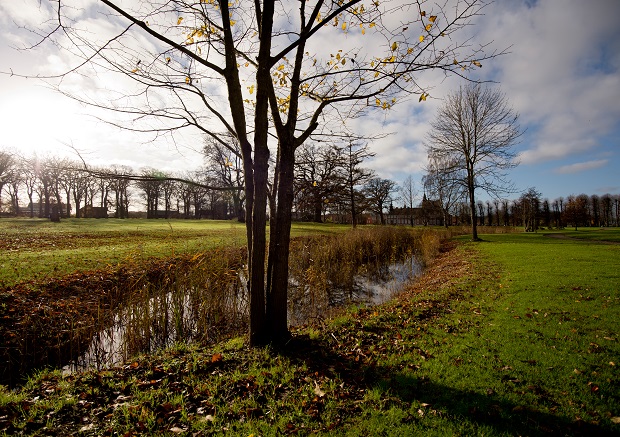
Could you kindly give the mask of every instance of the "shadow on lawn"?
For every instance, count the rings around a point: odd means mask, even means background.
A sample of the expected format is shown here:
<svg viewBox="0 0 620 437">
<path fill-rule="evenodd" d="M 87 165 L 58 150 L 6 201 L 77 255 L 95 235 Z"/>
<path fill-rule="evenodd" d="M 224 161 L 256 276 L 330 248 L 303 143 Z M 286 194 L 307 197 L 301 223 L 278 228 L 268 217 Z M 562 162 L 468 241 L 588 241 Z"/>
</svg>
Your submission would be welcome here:
<svg viewBox="0 0 620 437">
<path fill-rule="evenodd" d="M 371 362 L 356 361 L 336 352 L 333 345 L 304 336 L 296 336 L 287 345 L 285 349 L 278 352 L 299 363 L 306 363 L 310 372 L 319 375 L 332 373 L 360 394 L 371 388 L 379 388 L 389 393 L 391 398 L 399 398 L 397 404 L 405 411 L 410 410 L 411 404 L 429 404 L 427 414 L 431 409 L 453 417 L 457 420 L 494 428 L 497 433 L 510 435 L 605 436 L 620 435 L 609 428 L 582 421 L 571 421 L 558 416 L 538 411 L 527 405 L 521 405 L 506 401 L 493 392 L 487 395 L 460 390 L 422 378 L 412 377 L 397 369 Z M 409 415 L 402 423 L 409 423 L 420 420 L 420 416 Z"/>
</svg>

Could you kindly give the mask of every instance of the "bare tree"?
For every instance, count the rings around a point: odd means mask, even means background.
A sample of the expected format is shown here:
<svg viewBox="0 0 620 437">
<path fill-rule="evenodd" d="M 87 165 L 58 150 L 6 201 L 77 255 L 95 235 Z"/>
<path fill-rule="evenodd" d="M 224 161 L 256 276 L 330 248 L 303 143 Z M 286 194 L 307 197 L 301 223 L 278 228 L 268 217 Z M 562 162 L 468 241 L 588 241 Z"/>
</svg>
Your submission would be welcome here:
<svg viewBox="0 0 620 437">
<path fill-rule="evenodd" d="M 464 170 L 459 176 L 459 171 L 454 157 L 429 154 L 426 169 L 426 174 L 423 178 L 423 184 L 425 193 L 433 199 L 438 200 L 442 210 L 444 226 L 448 227 L 450 223 L 450 218 L 452 214 L 456 214 L 456 210 L 459 204 L 464 199 L 464 184 L 455 182 L 455 179 L 464 179 Z"/>
<path fill-rule="evenodd" d="M 541 193 L 537 191 L 534 187 L 530 187 L 519 199 L 520 208 L 524 227 L 526 232 L 536 232 L 538 228 L 540 212 L 540 203 Z"/>
<path fill-rule="evenodd" d="M 410 174 L 403 182 L 402 186 L 400 191 L 404 206 L 408 212 L 409 220 L 412 227 L 414 224 L 414 220 L 413 209 L 417 198 L 419 193 L 414 182 L 413 178 Z"/>
<path fill-rule="evenodd" d="M 342 170 L 344 150 L 331 144 L 321 146 L 317 143 L 308 143 L 297 149 L 295 171 L 295 188 L 296 210 L 302 217 L 307 217 L 315 222 L 321 222 L 324 209 L 328 206 L 344 192 L 346 181 Z"/>
<path fill-rule="evenodd" d="M 587 226 L 589 223 L 589 196 L 582 194 L 577 196 L 571 195 L 567 197 L 564 213 L 565 220 L 567 224 L 572 224 L 577 231 L 579 226 Z"/>
<path fill-rule="evenodd" d="M 341 165 L 346 183 L 345 194 L 346 201 L 351 218 L 352 227 L 356 227 L 358 218 L 359 211 L 358 202 L 360 197 L 358 187 L 361 189 L 364 184 L 375 175 L 371 170 L 361 167 L 362 162 L 366 159 L 374 156 L 374 153 L 369 151 L 367 144 L 364 144 L 351 140 L 342 149 L 342 163 Z"/>
<path fill-rule="evenodd" d="M 363 190 L 369 209 L 373 212 L 379 215 L 381 224 L 385 225 L 385 210 L 393 199 L 393 195 L 397 192 L 397 186 L 395 182 L 389 179 L 371 178 L 365 185 Z"/>
<path fill-rule="evenodd" d="M 234 135 L 222 135 L 222 138 L 227 138 L 225 146 L 213 138 L 207 138 L 203 148 L 203 152 L 205 159 L 205 170 L 209 177 L 224 187 L 229 187 L 228 192 L 232 201 L 236 217 L 242 223 L 245 219 L 245 197 L 243 189 L 244 184 L 242 160 L 239 144 Z"/>
<path fill-rule="evenodd" d="M 13 168 L 15 164 L 14 157 L 9 152 L 5 151 L 0 151 L 0 212 L 2 206 L 1 197 L 4 186 L 8 184 L 13 174 Z"/>
<path fill-rule="evenodd" d="M 496 89 L 486 88 L 479 84 L 469 83 L 449 95 L 431 125 L 432 129 L 429 134 L 427 148 L 428 153 L 453 164 L 445 169 L 447 175 L 453 175 L 451 182 L 462 185 L 467 192 L 471 212 L 472 240 L 478 240 L 475 189 L 481 189 L 491 195 L 498 197 L 502 194 L 513 191 L 512 185 L 507 179 L 507 170 L 517 165 L 512 147 L 518 139 L 521 133 L 517 120 L 518 116 L 509 106 L 505 95 Z"/>
<path fill-rule="evenodd" d="M 160 134 L 191 126 L 225 144 L 216 132 L 226 131 L 235 136 L 240 145 L 245 179 L 250 302 L 250 341 L 253 345 L 286 339 L 289 335 L 287 323 L 287 284 L 295 150 L 311 136 L 328 127 L 329 121 L 356 117 L 371 107 L 388 110 L 400 95 L 416 94 L 424 101 L 429 92 L 419 84 L 418 73 L 429 70 L 462 74 L 462 69 L 474 68 L 496 54 L 485 55 L 482 48 L 459 42 L 456 33 L 471 23 L 485 5 L 482 0 L 458 1 L 448 7 L 433 6 L 426 12 L 420 2 L 384 1 L 365 6 L 360 0 L 335 2 L 275 1 L 250 2 L 163 0 L 120 5 L 110 0 L 93 1 L 88 7 L 98 7 L 106 20 L 124 28 L 100 41 L 96 33 L 81 30 L 77 18 L 98 16 L 97 12 L 75 14 L 67 5 L 69 0 L 49 2 L 55 9 L 49 14 L 58 21 L 40 33 L 82 59 L 73 72 L 87 67 L 98 71 L 105 67 L 135 80 L 142 90 L 125 96 L 126 106 L 118 105 L 119 100 L 94 101 L 66 91 L 82 101 L 125 113 L 133 120 L 163 119 L 162 127 L 129 127 Z M 270 136 L 277 139 L 273 191 L 272 223 L 266 277 L 265 272 L 266 217 L 270 156 Z M 330 45 L 314 43 L 318 34 L 343 43 L 340 50 Z M 372 45 L 360 41 L 364 34 L 372 35 Z M 142 42 L 145 37 L 154 43 L 150 52 Z M 324 117 L 331 108 L 339 108 L 329 117 Z M 346 44 L 344 33 L 351 37 Z"/>
</svg>

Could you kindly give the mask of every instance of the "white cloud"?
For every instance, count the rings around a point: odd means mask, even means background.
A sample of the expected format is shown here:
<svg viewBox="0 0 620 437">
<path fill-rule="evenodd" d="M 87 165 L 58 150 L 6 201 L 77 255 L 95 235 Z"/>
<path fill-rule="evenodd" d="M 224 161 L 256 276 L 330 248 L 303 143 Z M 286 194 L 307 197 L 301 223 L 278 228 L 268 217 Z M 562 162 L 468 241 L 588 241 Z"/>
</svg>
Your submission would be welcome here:
<svg viewBox="0 0 620 437">
<path fill-rule="evenodd" d="M 606 159 L 601 160 L 596 160 L 572 164 L 559 167 L 553 172 L 560 174 L 573 174 L 577 173 L 591 170 L 599 168 L 606 166 L 610 161 Z"/>
<path fill-rule="evenodd" d="M 620 116 L 620 73 L 620 3 L 616 1 L 545 0 L 531 4 L 501 1 L 494 5 L 484 19 L 488 23 L 483 34 L 495 40 L 495 46 L 512 45 L 511 53 L 496 60 L 502 85 L 526 125 L 530 125 L 534 142 L 520 156 L 522 163 L 529 164 L 564 158 L 593 149 L 600 145 L 600 139 L 614 128 Z"/>
</svg>

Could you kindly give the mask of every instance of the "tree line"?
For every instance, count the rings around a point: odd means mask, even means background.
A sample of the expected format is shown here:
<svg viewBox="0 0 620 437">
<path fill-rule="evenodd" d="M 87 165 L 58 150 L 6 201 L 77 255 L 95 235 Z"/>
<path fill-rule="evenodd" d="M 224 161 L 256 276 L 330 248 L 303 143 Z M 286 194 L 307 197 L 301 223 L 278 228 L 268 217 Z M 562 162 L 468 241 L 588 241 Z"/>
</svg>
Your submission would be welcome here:
<svg viewBox="0 0 620 437">
<path fill-rule="evenodd" d="M 151 168 L 143 168 L 137 172 L 129 166 L 113 165 L 105 167 L 92 167 L 81 161 L 53 156 L 40 157 L 35 155 L 29 157 L 7 151 L 0 151 L 0 213 L 6 216 L 77 218 L 109 216 L 122 219 L 134 216 L 150 218 L 217 219 L 245 219 L 244 175 L 241 161 L 234 151 L 236 146 L 225 147 L 215 141 L 206 141 L 203 150 L 204 163 L 199 169 L 181 174 L 169 173 Z M 382 224 L 389 204 L 395 200 L 398 187 L 394 181 L 377 177 L 373 170 L 363 167 L 363 161 L 373 156 L 366 145 L 351 141 L 343 146 L 309 143 L 300 148 L 294 174 L 294 189 L 293 216 L 298 220 L 322 222 L 328 218 L 333 221 L 357 224 L 365 211 L 379 215 Z"/>
<path fill-rule="evenodd" d="M 620 195 L 605 194 L 601 195 L 573 194 L 551 200 L 542 197 L 541 193 L 534 188 L 530 188 L 515 200 L 495 199 L 483 201 L 479 200 L 475 201 L 476 211 L 476 218 L 478 226 L 504 226 L 523 227 L 526 232 L 534 232 L 540 229 L 562 229 L 568 227 L 611 227 L 620 226 Z M 463 201 L 457 201 L 450 206 L 448 224 L 461 225 L 471 225 L 471 214 L 468 203 Z M 430 214 L 432 208 L 438 208 L 435 203 L 428 203 L 426 214 Z"/>
<path fill-rule="evenodd" d="M 0 212 L 6 216 L 51 217 L 55 210 L 59 217 L 93 217 L 93 208 L 104 208 L 107 216 L 124 219 L 130 217 L 130 205 L 134 215 L 147 218 L 220 219 L 235 219 L 243 221 L 245 214 L 244 184 L 241 163 L 234 153 L 216 143 L 207 142 L 203 149 L 204 163 L 198 170 L 181 174 L 167 173 L 151 168 L 144 168 L 137 172 L 129 166 L 90 167 L 79 161 L 51 156 L 43 158 L 35 156 L 26 157 L 7 151 L 0 151 Z M 362 165 L 374 155 L 364 143 L 350 141 L 339 145 L 308 143 L 299 150 L 295 166 L 293 219 L 301 221 L 329 221 L 352 224 L 365 223 L 369 216 L 383 224 L 395 223 L 393 217 L 399 214 L 410 215 L 409 223 L 437 223 L 439 219 L 443 225 L 471 225 L 471 210 L 462 190 L 447 201 L 445 192 L 440 192 L 431 171 L 425 175 L 419 192 L 411 176 L 399 185 L 395 181 L 378 177 L 374 171 Z M 547 228 L 620 226 L 620 195 L 570 195 L 549 200 L 533 187 L 516 199 L 495 199 L 475 202 L 477 224 L 483 226 L 521 226 L 530 231 Z"/>
</svg>

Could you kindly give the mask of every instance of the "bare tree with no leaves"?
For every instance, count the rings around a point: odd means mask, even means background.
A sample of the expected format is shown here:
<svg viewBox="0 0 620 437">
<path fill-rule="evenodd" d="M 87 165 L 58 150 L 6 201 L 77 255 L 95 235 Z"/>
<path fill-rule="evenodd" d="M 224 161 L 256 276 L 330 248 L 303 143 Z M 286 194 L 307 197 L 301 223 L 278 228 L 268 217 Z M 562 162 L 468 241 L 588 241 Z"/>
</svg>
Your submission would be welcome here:
<svg viewBox="0 0 620 437">
<path fill-rule="evenodd" d="M 430 70 L 459 74 L 497 55 L 458 40 L 458 32 L 471 24 L 487 4 L 484 0 L 455 1 L 453 5 L 427 5 L 420 1 L 383 1 L 365 5 L 359 0 L 335 2 L 281 1 L 270 0 L 250 2 L 162 0 L 135 3 L 100 0 L 76 7 L 71 0 L 38 2 L 49 14 L 48 26 L 33 32 L 77 57 L 77 64 L 68 73 L 92 76 L 104 71 L 118 73 L 122 79 L 132 79 L 137 91 L 121 94 L 119 98 L 82 97 L 81 89 L 64 91 L 80 101 L 124 114 L 132 122 L 145 121 L 147 126 L 130 124 L 129 129 L 162 135 L 189 127 L 227 146 L 218 132 L 233 135 L 239 143 L 244 174 L 250 298 L 250 344 L 255 345 L 287 341 L 289 334 L 287 323 L 288 264 L 295 156 L 295 152 L 308 138 L 328 129 L 329 120 L 354 118 L 372 108 L 387 110 L 402 97 L 417 95 L 425 101 L 429 91 L 418 82 L 420 73 Z M 266 216 L 270 160 L 275 147 L 275 157 L 269 250 L 266 258 Z M 103 17 L 111 33 L 103 35 L 85 29 L 84 17 Z M 337 45 L 321 43 L 328 39 Z M 40 48 L 42 40 L 32 45 Z"/>
<path fill-rule="evenodd" d="M 514 191 L 513 185 L 507 180 L 507 171 L 517 165 L 512 147 L 522 134 L 518 122 L 518 115 L 509 105 L 505 96 L 501 91 L 473 83 L 469 83 L 448 95 L 444 104 L 439 110 L 428 137 L 427 150 L 428 154 L 451 164 L 443 168 L 444 176 L 452 183 L 462 186 L 467 192 L 470 210 L 472 227 L 472 240 L 478 240 L 475 190 L 481 189 L 491 195 L 495 196 Z"/>
</svg>

